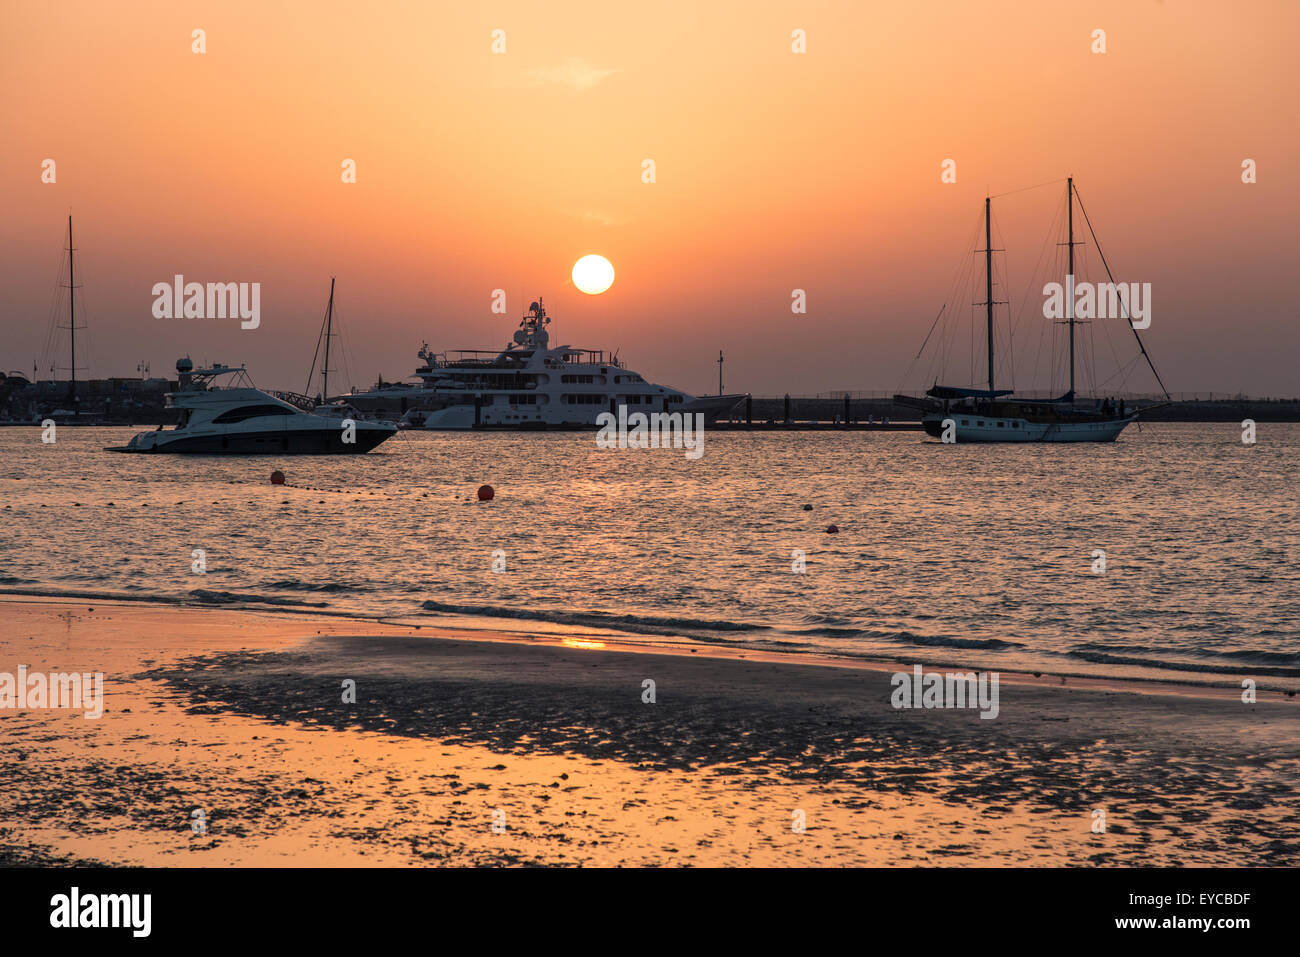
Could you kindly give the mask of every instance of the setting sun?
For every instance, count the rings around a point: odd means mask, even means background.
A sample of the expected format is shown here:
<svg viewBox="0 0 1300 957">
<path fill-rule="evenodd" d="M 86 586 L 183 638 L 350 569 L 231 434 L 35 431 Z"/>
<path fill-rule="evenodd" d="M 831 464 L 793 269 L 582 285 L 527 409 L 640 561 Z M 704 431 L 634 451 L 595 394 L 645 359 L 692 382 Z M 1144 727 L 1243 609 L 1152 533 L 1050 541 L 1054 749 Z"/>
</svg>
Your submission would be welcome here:
<svg viewBox="0 0 1300 957">
<path fill-rule="evenodd" d="M 603 293 L 611 286 L 614 280 L 614 270 L 612 264 L 603 256 L 591 254 L 582 257 L 575 264 L 572 271 L 572 277 L 574 284 L 580 291 L 592 295 Z"/>
</svg>

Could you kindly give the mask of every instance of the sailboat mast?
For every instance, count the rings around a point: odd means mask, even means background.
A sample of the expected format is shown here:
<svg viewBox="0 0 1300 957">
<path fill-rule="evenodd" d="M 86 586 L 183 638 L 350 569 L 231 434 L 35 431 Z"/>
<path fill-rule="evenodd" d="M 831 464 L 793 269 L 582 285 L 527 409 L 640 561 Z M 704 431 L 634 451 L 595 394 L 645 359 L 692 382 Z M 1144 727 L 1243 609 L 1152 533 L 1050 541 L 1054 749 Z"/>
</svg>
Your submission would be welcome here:
<svg viewBox="0 0 1300 957">
<path fill-rule="evenodd" d="M 322 401 L 328 401 L 328 387 L 329 357 L 330 340 L 332 333 L 332 313 L 334 294 L 335 278 L 331 276 L 331 290 L 327 307 L 325 347 L 323 374 L 323 388 Z"/>
<path fill-rule="evenodd" d="M 988 383 L 988 388 L 991 398 L 994 391 L 994 344 L 992 284 L 992 259 L 990 198 L 986 196 L 985 211 L 986 243 L 986 307 L 987 329 Z"/>
<path fill-rule="evenodd" d="M 1076 322 L 1074 312 L 1074 255 L 1073 224 L 1073 194 L 1072 177 L 1068 177 L 1067 182 L 1068 264 L 1067 320 L 1069 335 L 1069 392 L 1072 402 L 1075 394 L 1075 328 Z"/>
<path fill-rule="evenodd" d="M 70 314 L 70 337 L 71 369 L 70 392 L 72 400 L 74 417 L 77 413 L 78 409 L 76 386 L 75 333 L 75 282 L 72 219 L 70 214 L 68 218 L 69 252 L 69 284 L 70 296 L 69 300 Z"/>
</svg>

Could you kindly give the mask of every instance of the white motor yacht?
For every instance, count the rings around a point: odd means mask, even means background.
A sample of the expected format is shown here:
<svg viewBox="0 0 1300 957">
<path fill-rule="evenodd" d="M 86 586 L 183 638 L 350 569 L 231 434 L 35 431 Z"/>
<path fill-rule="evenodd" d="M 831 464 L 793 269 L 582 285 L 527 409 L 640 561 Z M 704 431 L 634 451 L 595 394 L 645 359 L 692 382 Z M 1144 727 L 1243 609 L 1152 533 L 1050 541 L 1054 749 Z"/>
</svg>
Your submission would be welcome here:
<svg viewBox="0 0 1300 957">
<path fill-rule="evenodd" d="M 549 317 L 540 298 L 532 303 L 505 350 L 433 353 L 426 344 L 419 353 L 422 364 L 415 373 L 422 384 L 390 384 L 341 397 L 357 407 L 396 417 L 430 430 L 507 429 L 596 429 L 599 415 L 626 406 L 629 412 L 702 413 L 708 423 L 735 407 L 746 395 L 693 396 L 673 388 L 649 382 L 614 356 L 601 351 L 549 345 Z"/>
<path fill-rule="evenodd" d="M 244 368 L 215 364 L 209 369 L 194 370 L 188 357 L 177 362 L 181 388 L 168 398 L 168 405 L 181 410 L 180 422 L 173 428 L 139 433 L 125 446 L 106 449 L 114 452 L 240 454 L 347 454 L 368 452 L 397 432 L 393 423 L 368 421 L 336 414 L 324 415 L 306 411 L 253 386 Z M 217 386 L 216 381 L 230 377 L 230 385 Z"/>
</svg>

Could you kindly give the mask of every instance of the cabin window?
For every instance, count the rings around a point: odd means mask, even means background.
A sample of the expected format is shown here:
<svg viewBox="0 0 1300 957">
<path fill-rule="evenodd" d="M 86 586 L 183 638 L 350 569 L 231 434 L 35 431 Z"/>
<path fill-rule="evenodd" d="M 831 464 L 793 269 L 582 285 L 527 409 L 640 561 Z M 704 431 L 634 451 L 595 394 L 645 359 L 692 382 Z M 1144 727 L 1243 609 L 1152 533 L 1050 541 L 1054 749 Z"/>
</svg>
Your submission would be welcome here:
<svg viewBox="0 0 1300 957">
<path fill-rule="evenodd" d="M 983 420 L 977 420 L 977 423 L 976 423 L 978 427 L 983 427 L 985 423 L 984 422 Z"/>
<path fill-rule="evenodd" d="M 213 419 L 214 424 L 230 424 L 244 421 L 251 418 L 267 416 L 281 416 L 294 414 L 294 410 L 278 405 L 258 405 L 254 406 L 246 406 L 228 410 L 222 413 Z"/>
<path fill-rule="evenodd" d="M 997 428 L 1001 428 L 1005 427 L 1005 423 L 1002 421 L 998 421 L 997 424 Z"/>
<path fill-rule="evenodd" d="M 961 425 L 964 426 L 969 426 L 969 420 L 965 419 L 961 419 Z"/>
</svg>

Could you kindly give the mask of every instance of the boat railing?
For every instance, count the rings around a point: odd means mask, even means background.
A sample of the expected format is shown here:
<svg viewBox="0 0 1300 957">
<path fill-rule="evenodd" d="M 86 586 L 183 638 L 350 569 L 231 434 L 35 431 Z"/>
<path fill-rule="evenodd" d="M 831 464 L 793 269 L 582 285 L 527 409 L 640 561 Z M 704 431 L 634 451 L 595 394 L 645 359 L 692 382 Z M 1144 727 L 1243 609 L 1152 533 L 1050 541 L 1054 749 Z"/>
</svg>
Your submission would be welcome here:
<svg viewBox="0 0 1300 957">
<path fill-rule="evenodd" d="M 316 400 L 308 396 L 294 392 L 271 390 L 264 390 L 271 396 L 287 403 L 305 412 L 312 412 L 316 405 Z"/>
</svg>

